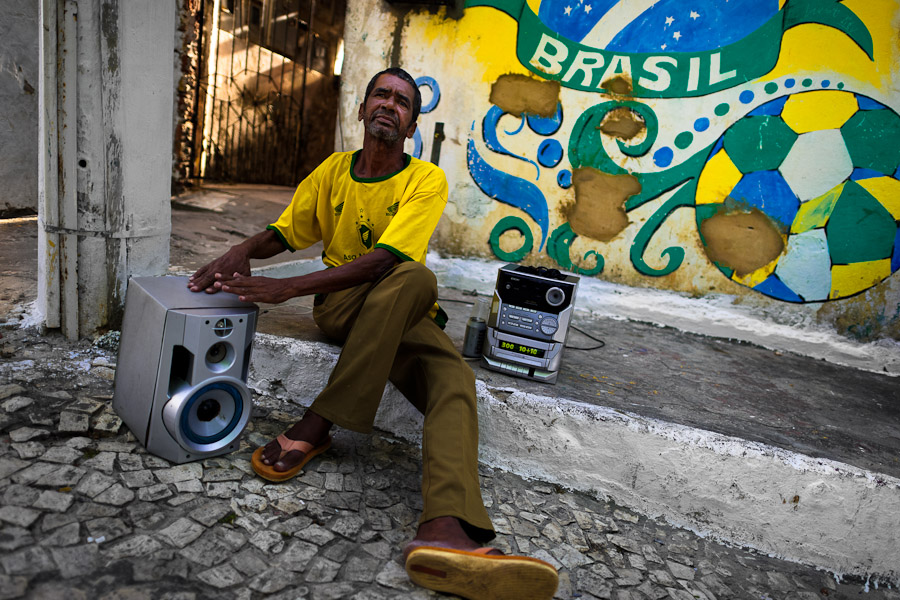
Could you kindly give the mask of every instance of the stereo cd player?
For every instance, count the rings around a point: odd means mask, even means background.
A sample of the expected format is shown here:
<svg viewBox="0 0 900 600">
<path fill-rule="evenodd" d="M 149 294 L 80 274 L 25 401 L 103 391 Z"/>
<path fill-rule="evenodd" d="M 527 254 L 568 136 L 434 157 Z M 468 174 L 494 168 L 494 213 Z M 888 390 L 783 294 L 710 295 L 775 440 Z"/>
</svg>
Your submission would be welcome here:
<svg viewBox="0 0 900 600">
<path fill-rule="evenodd" d="M 555 384 L 574 306 L 579 278 L 554 269 L 508 264 L 499 270 L 490 312 L 482 360 L 484 367 L 516 376 Z"/>
</svg>

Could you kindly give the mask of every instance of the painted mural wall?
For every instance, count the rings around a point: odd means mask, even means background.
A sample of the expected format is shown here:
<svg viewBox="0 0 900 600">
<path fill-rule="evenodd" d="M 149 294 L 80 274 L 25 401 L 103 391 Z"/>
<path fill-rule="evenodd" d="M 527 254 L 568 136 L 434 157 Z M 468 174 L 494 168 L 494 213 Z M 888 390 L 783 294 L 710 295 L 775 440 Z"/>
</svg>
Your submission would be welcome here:
<svg viewBox="0 0 900 600">
<path fill-rule="evenodd" d="M 349 6 L 342 120 L 343 146 L 350 149 L 362 139 L 354 116 L 369 74 L 397 63 L 419 78 L 424 99 L 420 128 L 408 151 L 443 167 L 451 184 L 450 204 L 433 243 L 440 252 L 549 266 L 626 285 L 659 288 L 701 296 L 725 294 L 789 320 L 795 315 L 811 316 L 860 341 L 900 337 L 900 66 L 900 1 L 891 0 L 468 0 L 464 9 L 433 12 L 354 2 Z"/>
</svg>

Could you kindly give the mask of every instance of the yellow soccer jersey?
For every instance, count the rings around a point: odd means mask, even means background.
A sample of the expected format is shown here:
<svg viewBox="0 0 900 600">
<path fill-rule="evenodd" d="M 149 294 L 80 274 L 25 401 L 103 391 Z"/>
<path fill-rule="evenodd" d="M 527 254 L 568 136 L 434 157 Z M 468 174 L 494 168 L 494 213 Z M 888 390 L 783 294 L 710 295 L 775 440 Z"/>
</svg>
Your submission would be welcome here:
<svg viewBox="0 0 900 600">
<path fill-rule="evenodd" d="M 321 240 L 324 246 L 323 261 L 329 268 L 345 264 L 377 248 L 384 248 L 404 260 L 414 260 L 424 264 L 429 241 L 443 212 L 448 196 L 448 185 L 443 171 L 433 164 L 405 155 L 406 164 L 400 171 L 383 177 L 367 179 L 355 177 L 353 170 L 358 152 L 335 152 L 315 169 L 298 187 L 290 204 L 275 223 L 267 227 L 276 233 L 286 248 L 292 251 L 308 247 Z M 446 319 L 441 311 L 433 316 L 442 326 Z"/>
</svg>

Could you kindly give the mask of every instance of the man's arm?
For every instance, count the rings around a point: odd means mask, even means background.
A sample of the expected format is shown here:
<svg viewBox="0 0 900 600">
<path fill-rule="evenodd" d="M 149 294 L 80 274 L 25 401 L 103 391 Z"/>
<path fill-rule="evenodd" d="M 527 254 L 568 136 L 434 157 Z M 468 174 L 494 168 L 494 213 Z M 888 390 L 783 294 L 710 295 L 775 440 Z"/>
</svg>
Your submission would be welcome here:
<svg viewBox="0 0 900 600">
<path fill-rule="evenodd" d="M 236 272 L 229 277 L 217 272 L 215 287 L 223 291 L 236 294 L 242 302 L 280 303 L 294 297 L 343 290 L 363 283 L 375 281 L 401 260 L 389 251 L 382 248 L 377 248 L 371 252 L 343 265 L 296 277 L 279 279 L 264 277 L 255 277 Z"/>
<path fill-rule="evenodd" d="M 259 259 L 268 258 L 284 251 L 285 247 L 277 236 L 274 231 L 268 229 L 229 249 L 225 254 L 199 269 L 189 277 L 188 287 L 194 292 L 205 291 L 209 293 L 215 293 L 221 288 L 221 284 L 217 282 L 216 274 L 229 274 L 238 273 L 250 276 L 250 266 L 249 259 Z"/>
</svg>

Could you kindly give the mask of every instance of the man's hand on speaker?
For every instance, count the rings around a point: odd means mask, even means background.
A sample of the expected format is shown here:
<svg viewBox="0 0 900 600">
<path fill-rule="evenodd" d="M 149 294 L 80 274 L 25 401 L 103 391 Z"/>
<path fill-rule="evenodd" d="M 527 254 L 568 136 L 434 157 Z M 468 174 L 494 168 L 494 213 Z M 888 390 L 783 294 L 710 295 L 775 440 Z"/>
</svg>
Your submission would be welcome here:
<svg viewBox="0 0 900 600">
<path fill-rule="evenodd" d="M 208 293 L 215 293 L 222 289 L 222 280 L 224 275 L 232 273 L 250 276 L 250 268 L 249 255 L 237 245 L 217 259 L 202 267 L 189 277 L 188 288 L 194 292 L 204 291 Z"/>
<path fill-rule="evenodd" d="M 230 277 L 217 274 L 217 286 L 220 286 L 222 291 L 236 294 L 242 302 L 256 302 L 276 304 L 289 300 L 297 295 L 290 279 L 281 279 L 258 276 L 249 276 L 236 272 Z"/>
</svg>

